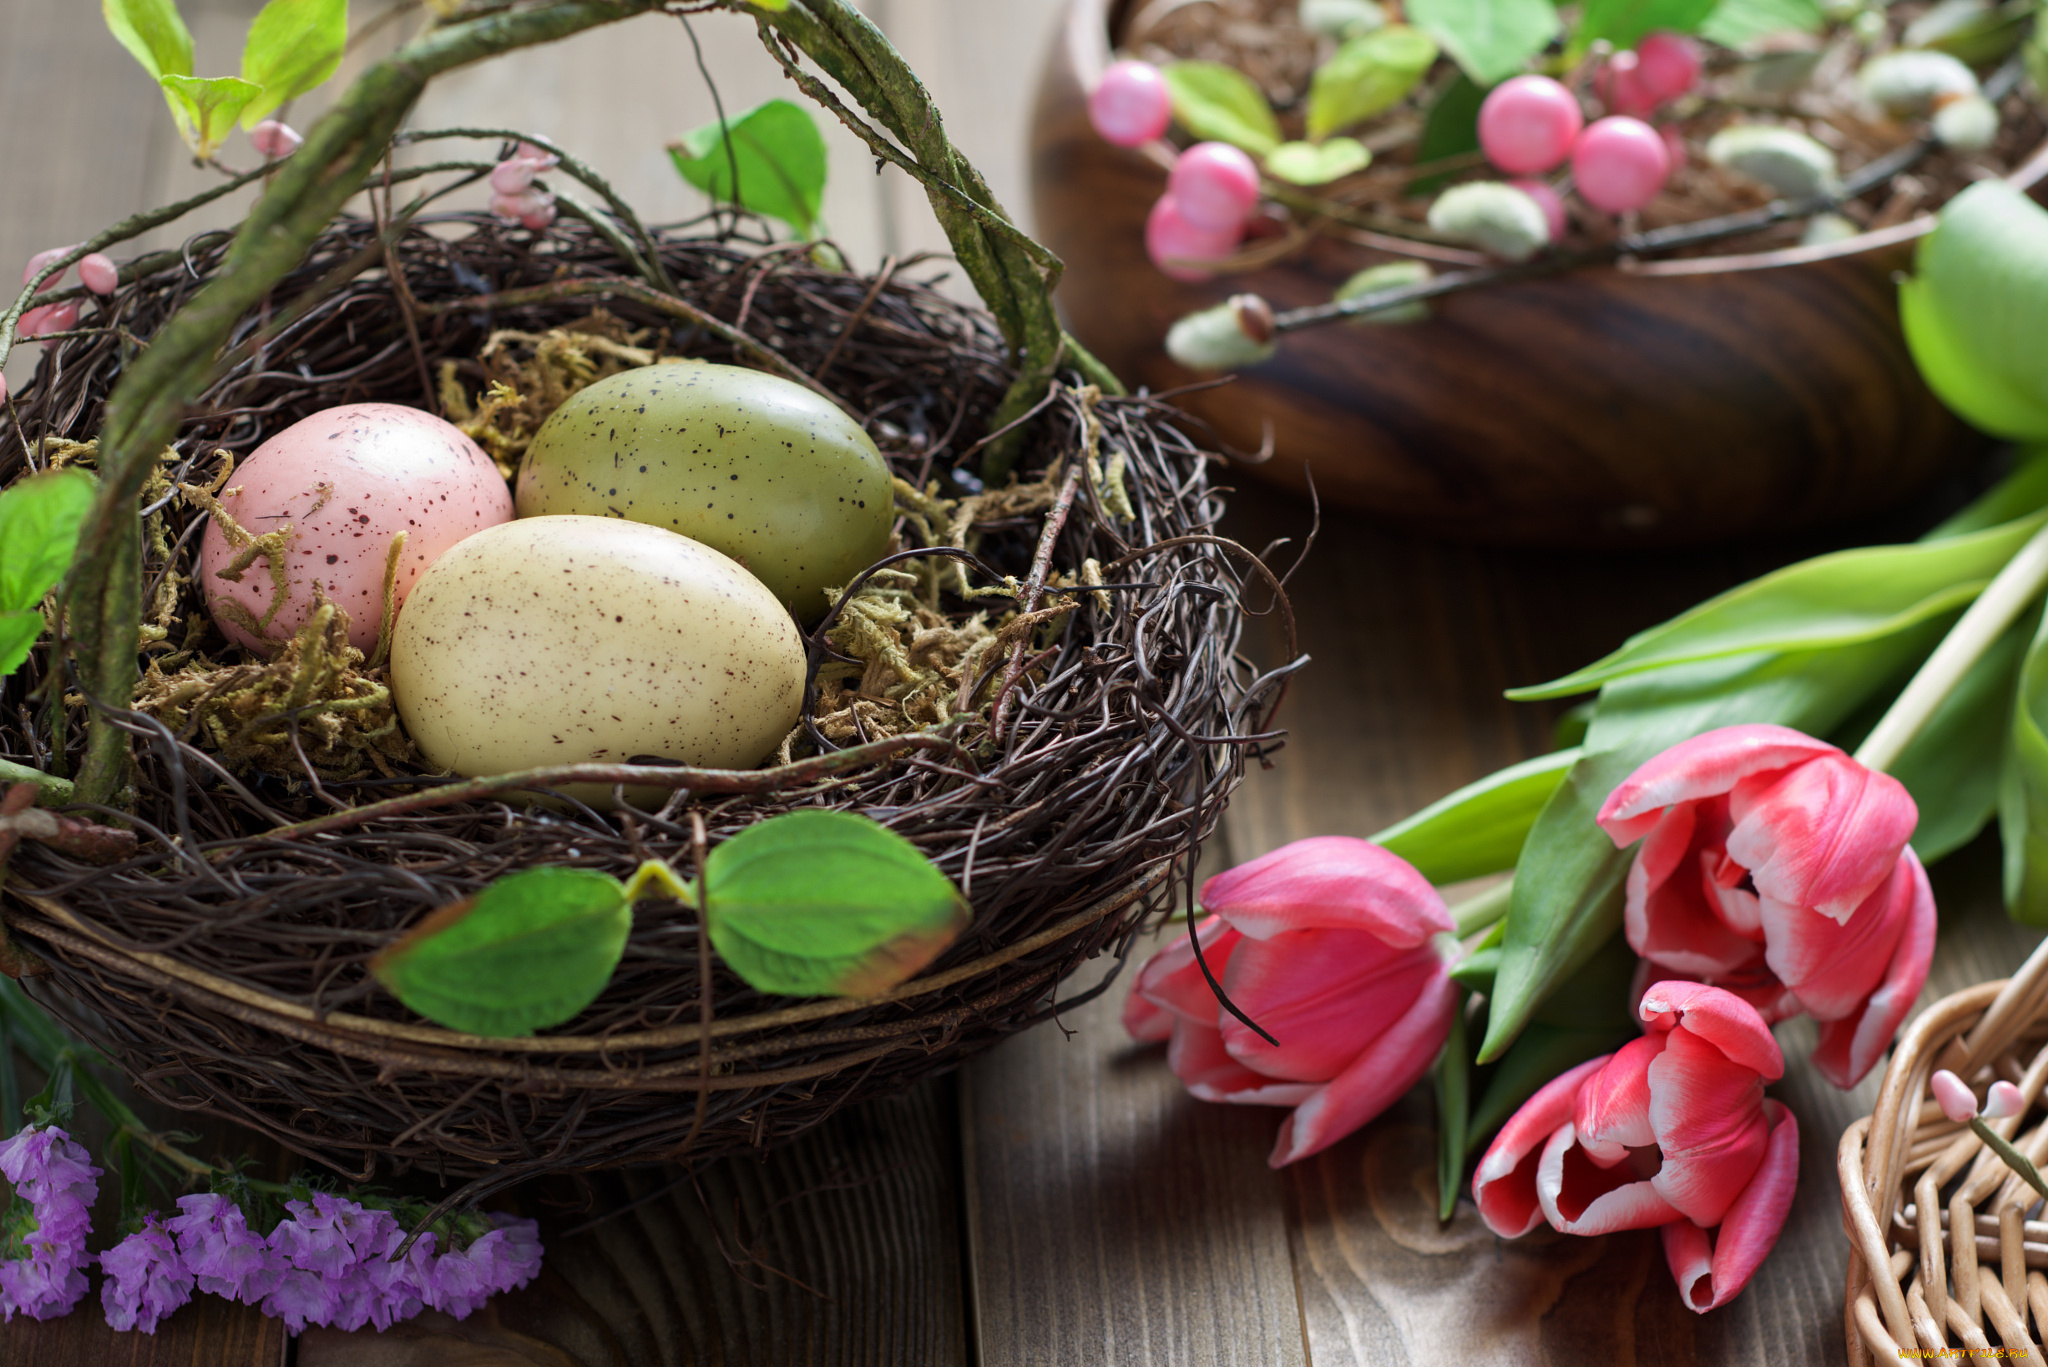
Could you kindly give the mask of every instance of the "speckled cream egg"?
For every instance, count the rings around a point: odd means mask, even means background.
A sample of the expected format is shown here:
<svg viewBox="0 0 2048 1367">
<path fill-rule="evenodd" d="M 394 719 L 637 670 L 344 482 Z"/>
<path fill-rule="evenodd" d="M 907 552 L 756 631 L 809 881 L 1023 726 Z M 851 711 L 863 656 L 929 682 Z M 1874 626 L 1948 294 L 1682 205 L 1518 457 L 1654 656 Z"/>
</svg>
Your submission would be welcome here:
<svg viewBox="0 0 2048 1367">
<path fill-rule="evenodd" d="M 514 490 L 519 516 L 582 514 L 616 517 L 669 528 L 726 553 L 764 582 L 801 621 L 815 621 L 828 609 L 825 589 L 841 587 L 888 551 L 893 512 L 891 476 L 883 457 L 860 426 L 821 395 L 791 381 L 735 366 L 693 362 L 638 368 L 598 381 L 570 397 L 543 425 L 525 454 Z"/>
<path fill-rule="evenodd" d="M 773 750 L 799 718 L 806 661 L 796 626 L 773 594 L 726 555 L 666 529 L 616 519 L 571 515 L 521 519 L 482 531 L 449 550 L 424 574 L 400 615 L 392 646 L 391 683 L 399 715 L 416 745 L 430 761 L 467 777 L 584 761 L 621 763 L 642 755 L 710 767 L 752 767 Z"/>
<path fill-rule="evenodd" d="M 432 414 L 395 404 L 363 403 L 320 410 L 269 439 L 236 468 L 222 501 L 227 512 L 254 538 L 289 527 L 285 557 L 286 595 L 259 638 L 250 625 L 264 622 L 276 591 L 268 557 L 259 557 L 234 580 L 221 577 L 240 553 L 216 520 L 203 532 L 201 577 L 208 608 L 226 636 L 265 652 L 287 639 L 310 618 L 317 602 L 315 586 L 349 615 L 349 641 L 367 654 L 375 648 L 382 624 L 385 565 L 394 534 L 408 534 L 395 584 L 402 603 L 420 576 L 446 550 L 474 532 L 511 521 L 514 507 L 505 481 L 487 455 L 459 429 Z"/>
</svg>

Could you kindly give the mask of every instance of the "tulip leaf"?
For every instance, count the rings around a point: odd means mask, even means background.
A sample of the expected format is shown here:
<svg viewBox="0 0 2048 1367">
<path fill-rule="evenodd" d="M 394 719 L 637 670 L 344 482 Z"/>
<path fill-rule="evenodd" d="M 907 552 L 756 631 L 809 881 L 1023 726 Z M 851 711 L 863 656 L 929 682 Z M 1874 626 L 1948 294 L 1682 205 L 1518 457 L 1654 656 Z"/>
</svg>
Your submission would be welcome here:
<svg viewBox="0 0 2048 1367">
<path fill-rule="evenodd" d="M 1231 66 L 1212 61 L 1183 60 L 1166 63 L 1161 69 L 1168 87 L 1175 119 L 1197 138 L 1227 142 L 1262 158 L 1271 152 L 1284 140 L 1278 122 L 1262 90 L 1244 73 Z"/>
<path fill-rule="evenodd" d="M 1363 169 L 1371 163 L 1371 154 L 1361 143 L 1349 137 L 1336 137 L 1320 143 L 1294 141 L 1283 143 L 1266 156 L 1264 166 L 1270 175 L 1297 185 L 1311 186 L 1324 184 Z"/>
<path fill-rule="evenodd" d="M 1970 842 L 1998 810 L 2001 770 L 2012 723 L 2010 712 L 2027 646 L 2035 631 L 2032 617 L 2004 633 L 1963 677 L 1887 771 L 1907 788 L 1920 814 L 1910 843 L 1924 864 L 1930 864 Z"/>
<path fill-rule="evenodd" d="M 952 883 L 907 840 L 870 819 L 847 812 L 803 809 L 758 823 L 714 848 L 706 864 L 711 942 L 728 965 L 758 991 L 793 996 L 868 996 L 881 993 L 914 975 L 954 941 L 968 923 L 971 911 Z"/>
<path fill-rule="evenodd" d="M 1825 16 L 1816 0 L 1721 0 L 1698 30 L 1709 41 L 1731 48 L 1742 48 L 1759 39 L 1785 33 L 1811 33 L 1820 31 L 1825 25 Z"/>
<path fill-rule="evenodd" d="M 1696 30 L 1716 8 L 1717 0 L 1586 0 L 1573 36 L 1572 49 L 1582 52 L 1597 40 L 1605 40 L 1617 48 L 1633 48 L 1642 37 L 1658 29 L 1687 34 Z"/>
<path fill-rule="evenodd" d="M 1379 114 L 1403 100 L 1420 81 L 1439 55 L 1438 44 L 1419 29 L 1394 23 L 1345 41 L 1314 73 L 1307 102 L 1306 127 L 1308 138 L 1313 142 Z"/>
<path fill-rule="evenodd" d="M 103 19 L 112 34 L 155 80 L 167 75 L 190 75 L 193 69 L 193 39 L 173 0 L 102 0 Z"/>
<path fill-rule="evenodd" d="M 263 92 L 261 86 L 235 77 L 200 78 L 167 74 L 159 79 L 185 143 L 201 161 L 212 157 L 226 141 L 242 111 Z"/>
<path fill-rule="evenodd" d="M 1514 867 L 1532 824 L 1579 755 L 1577 748 L 1545 755 L 1512 765 L 1460 789 L 1369 838 L 1414 865 L 1428 881 L 1439 884 L 1460 882 Z"/>
<path fill-rule="evenodd" d="M 1406 7 L 1407 20 L 1431 36 L 1479 87 L 1488 88 L 1516 73 L 1556 35 L 1560 27 L 1556 7 L 1548 0 L 1411 0 Z"/>
<path fill-rule="evenodd" d="M 34 474 L 0 494 L 0 613 L 35 610 L 49 590 L 56 586 L 72 562 L 81 527 L 96 493 L 93 478 L 79 469 Z"/>
<path fill-rule="evenodd" d="M 1999 821 L 2004 860 L 2004 895 L 2010 917 L 2027 925 L 2048 925 L 2048 729 L 2048 635 L 2048 618 L 2036 630 L 2025 653 L 2011 710 L 2010 749 L 2006 752 L 1999 792 Z"/>
<path fill-rule="evenodd" d="M 1613 1050 L 1639 1033 L 1630 1013 L 1630 989 L 1638 960 L 1621 935 L 1611 936 L 1536 1014 L 1513 1044 L 1487 1074 L 1483 1091 L 1468 1120 L 1467 1151 L 1476 1150 L 1540 1087 L 1571 1068 Z"/>
<path fill-rule="evenodd" d="M 1609 792 L 1641 763 L 1682 740 L 1728 724 L 1770 722 L 1824 735 L 1838 727 L 1875 691 L 1901 683 L 1901 673 L 1932 648 L 1946 622 L 1939 619 L 1905 630 L 1827 649 L 1755 653 L 1676 664 L 1613 679 L 1603 686 L 1582 752 L 1533 825 L 1518 863 L 1480 1062 L 1498 1059 L 1546 999 L 1612 936 L 1621 923 L 1625 875 L 1634 854 L 1617 848 L 1593 820 Z"/>
<path fill-rule="evenodd" d="M 518 1037 L 574 1019 L 601 993 L 620 960 L 632 922 L 631 904 L 623 884 L 607 875 L 582 868 L 538 867 L 500 878 L 475 896 L 440 908 L 370 961 L 370 972 L 411 1010 L 450 1029 L 490 1037 Z"/>
<path fill-rule="evenodd" d="M 2048 506 L 2048 448 L 2037 448 L 2021 455 L 2011 471 L 1989 490 L 1922 536 L 1923 542 L 1967 534 L 2024 517 Z"/>
<path fill-rule="evenodd" d="M 1460 71 L 1430 105 L 1415 157 L 1417 167 L 1480 151 L 1476 116 L 1487 92 L 1474 83 L 1470 76 Z M 1444 171 L 1436 174 L 1420 176 L 1408 183 L 1407 192 L 1412 195 L 1432 194 L 1447 181 L 1452 172 Z"/>
<path fill-rule="evenodd" d="M 1915 360 L 1936 395 L 1970 423 L 1996 435 L 2027 440 L 2048 439 L 2048 347 L 2041 346 L 2040 319 L 2048 313 L 2048 212 L 2003 180 L 1991 179 L 1971 185 L 1942 208 L 1935 231 L 1921 241 L 1915 257 L 1915 275 L 1900 285 L 1901 320 Z"/>
<path fill-rule="evenodd" d="M 270 0 L 251 22 L 242 58 L 241 78 L 262 88 L 241 113 L 242 126 L 249 129 L 287 102 L 317 87 L 333 75 L 343 59 L 347 38 L 347 0 Z"/>
<path fill-rule="evenodd" d="M 1471 1062 L 1465 1022 L 1467 994 L 1459 992 L 1452 1015 L 1450 1031 L 1432 1071 L 1438 1112 L 1438 1196 L 1440 1221 L 1450 1221 L 1462 1188 L 1466 1155 L 1466 1132 L 1470 1109 Z"/>
<path fill-rule="evenodd" d="M 1967 605 L 2048 517 L 2038 514 L 1974 533 L 1906 545 L 1857 548 L 1802 561 L 1728 591 L 1632 638 L 1606 658 L 1552 682 L 1509 691 L 1508 697 L 1523 700 L 1570 696 L 1636 673 L 1667 666 L 1762 651 L 1806 651 L 1841 647 L 1888 638 Z"/>
<path fill-rule="evenodd" d="M 771 99 L 722 123 L 715 120 L 688 133 L 667 148 L 680 176 L 715 199 L 785 223 L 799 236 L 810 237 L 818 230 L 828 169 L 826 144 L 810 112 L 785 99 Z"/>
</svg>

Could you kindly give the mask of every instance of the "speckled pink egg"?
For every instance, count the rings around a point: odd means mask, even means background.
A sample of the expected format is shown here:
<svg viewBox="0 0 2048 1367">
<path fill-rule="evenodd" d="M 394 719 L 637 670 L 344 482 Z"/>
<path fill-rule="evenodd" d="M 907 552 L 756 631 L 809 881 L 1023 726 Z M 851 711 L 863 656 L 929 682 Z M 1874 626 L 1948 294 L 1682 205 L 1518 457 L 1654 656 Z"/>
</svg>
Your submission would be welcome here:
<svg viewBox="0 0 2048 1367">
<path fill-rule="evenodd" d="M 267 558 L 258 558 L 236 582 L 220 576 L 239 554 L 216 521 L 204 533 L 201 558 L 205 598 L 216 622 L 231 640 L 267 652 L 306 623 L 317 601 L 315 584 L 349 616 L 349 641 L 367 654 L 380 636 L 386 555 L 396 533 L 408 534 L 395 584 L 399 602 L 438 555 L 477 531 L 511 521 L 515 513 L 508 486 L 486 454 L 462 431 L 432 414 L 396 404 L 362 403 L 322 410 L 275 435 L 236 468 L 222 503 L 233 518 L 254 537 L 289 525 L 286 596 L 260 640 L 221 605 L 230 600 L 260 622 L 269 610 L 275 586 Z"/>
</svg>

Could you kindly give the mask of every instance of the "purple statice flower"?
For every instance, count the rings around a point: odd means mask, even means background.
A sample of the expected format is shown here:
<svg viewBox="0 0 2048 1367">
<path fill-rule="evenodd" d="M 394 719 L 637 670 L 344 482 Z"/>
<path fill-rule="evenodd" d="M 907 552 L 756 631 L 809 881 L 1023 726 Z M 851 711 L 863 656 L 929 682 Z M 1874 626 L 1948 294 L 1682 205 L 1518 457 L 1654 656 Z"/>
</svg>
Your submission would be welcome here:
<svg viewBox="0 0 2048 1367">
<path fill-rule="evenodd" d="M 452 1250 L 435 1261 L 433 1295 L 428 1303 L 459 1320 L 481 1307 L 493 1294 L 523 1286 L 539 1272 L 542 1254 L 536 1221 L 498 1214 L 488 1217 L 494 1226 L 461 1250 Z"/>
<path fill-rule="evenodd" d="M 338 1282 L 313 1272 L 288 1267 L 261 1305 L 262 1313 L 283 1319 L 292 1334 L 301 1333 L 309 1324 L 324 1326 L 333 1324 L 339 1305 Z"/>
<path fill-rule="evenodd" d="M 17 1310 L 39 1320 L 67 1314 L 88 1289 L 83 1269 L 92 1259 L 84 1247 L 100 1170 L 90 1164 L 89 1155 L 60 1128 L 30 1126 L 0 1144 L 0 1171 L 14 1187 L 14 1200 L 0 1229 L 0 1320 L 10 1320 Z"/>
<path fill-rule="evenodd" d="M 161 1319 L 187 1303 L 193 1292 L 196 1279 L 179 1258 L 171 1236 L 154 1212 L 146 1214 L 142 1228 L 99 1256 L 104 1275 L 101 1298 L 107 1322 L 114 1330 L 136 1330 L 153 1335 Z"/>
<path fill-rule="evenodd" d="M 390 1223 L 379 1249 L 363 1262 L 361 1284 L 368 1288 L 369 1319 L 380 1332 L 419 1313 L 433 1301 L 436 1286 L 434 1274 L 436 1235 L 431 1232 L 423 1233 L 400 1259 L 391 1256 L 404 1242 L 408 1230 L 396 1220 L 386 1216 Z"/>
<path fill-rule="evenodd" d="M 195 1277 L 198 1289 L 250 1304 L 258 1304 L 277 1287 L 286 1267 L 283 1259 L 271 1251 L 263 1237 L 251 1230 L 240 1206 L 230 1198 L 216 1193 L 183 1196 L 177 1200 L 182 1214 L 165 1222 L 165 1228 L 176 1237 L 180 1259 Z"/>
</svg>

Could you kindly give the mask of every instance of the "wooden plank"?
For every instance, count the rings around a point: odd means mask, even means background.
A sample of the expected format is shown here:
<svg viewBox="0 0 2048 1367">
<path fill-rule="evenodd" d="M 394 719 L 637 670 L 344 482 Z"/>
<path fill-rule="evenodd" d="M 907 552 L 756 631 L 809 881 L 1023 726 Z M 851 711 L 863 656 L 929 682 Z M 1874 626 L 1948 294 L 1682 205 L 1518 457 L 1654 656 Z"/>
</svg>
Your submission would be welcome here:
<svg viewBox="0 0 2048 1367">
<path fill-rule="evenodd" d="M 281 1321 L 269 1320 L 249 1308 L 202 1294 L 162 1323 L 154 1335 L 115 1332 L 105 1324 L 96 1291 L 69 1316 L 40 1323 L 20 1316 L 0 1330 L 0 1367 L 284 1367 L 289 1342 Z"/>
<path fill-rule="evenodd" d="M 811 1134 L 760 1158 L 738 1157 L 710 1164 L 692 1181 L 677 1167 L 594 1175 L 587 1190 L 564 1178 L 521 1190 L 528 1211 L 542 1220 L 548 1256 L 541 1279 L 461 1323 L 431 1313 L 392 1333 L 309 1331 L 299 1339 L 297 1367 L 439 1367 L 445 1363 L 540 1363 L 563 1367 L 764 1367 L 800 1363 L 831 1367 L 959 1367 L 967 1361 L 954 1087 L 943 1080 L 837 1113 Z M 564 1233 L 605 1210 L 618 1212 L 581 1235 Z"/>
</svg>

